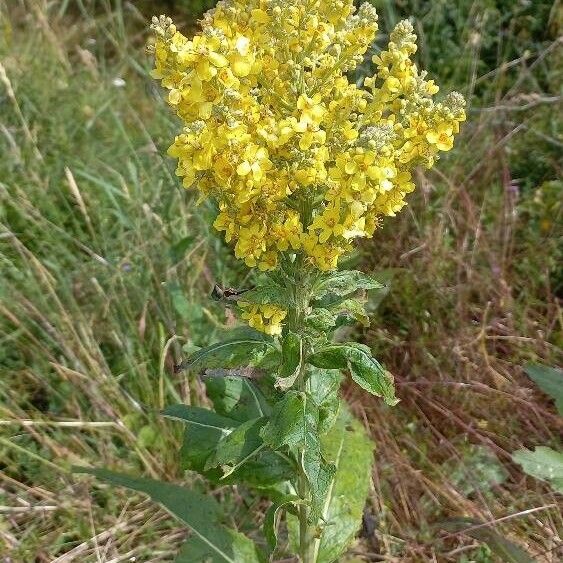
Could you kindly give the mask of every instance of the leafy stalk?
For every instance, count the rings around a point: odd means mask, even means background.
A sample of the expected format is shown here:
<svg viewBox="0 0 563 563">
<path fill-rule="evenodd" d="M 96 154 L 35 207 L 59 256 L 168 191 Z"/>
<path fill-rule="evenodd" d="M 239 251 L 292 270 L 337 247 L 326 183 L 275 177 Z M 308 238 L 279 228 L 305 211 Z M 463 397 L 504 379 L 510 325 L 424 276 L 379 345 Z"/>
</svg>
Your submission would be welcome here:
<svg viewBox="0 0 563 563">
<path fill-rule="evenodd" d="M 299 554 L 303 563 L 313 563 L 315 559 L 314 538 L 309 520 L 311 508 L 307 502 L 311 496 L 311 489 L 308 477 L 304 469 L 307 452 L 306 440 L 303 440 L 297 449 L 298 463 L 297 490 L 299 496 L 304 502 L 300 503 L 298 507 L 299 531 Z M 293 281 L 294 309 L 289 311 L 289 319 L 288 326 L 290 334 L 299 332 L 303 325 L 305 312 L 310 298 L 306 281 L 300 273 L 300 266 L 299 262 L 302 257 L 298 255 L 293 270 L 295 279 L 287 282 L 291 283 Z M 307 351 L 303 344 L 296 373 L 297 390 L 301 393 L 306 393 L 306 385 L 305 372 Z"/>
</svg>

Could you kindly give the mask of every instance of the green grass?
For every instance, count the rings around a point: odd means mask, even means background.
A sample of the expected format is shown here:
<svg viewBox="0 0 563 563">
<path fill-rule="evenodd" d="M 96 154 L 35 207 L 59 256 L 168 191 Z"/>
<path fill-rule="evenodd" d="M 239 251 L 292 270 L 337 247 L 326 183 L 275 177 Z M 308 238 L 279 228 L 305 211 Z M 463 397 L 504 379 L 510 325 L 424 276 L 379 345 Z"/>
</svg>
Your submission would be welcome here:
<svg viewBox="0 0 563 563">
<path fill-rule="evenodd" d="M 50 561 L 69 553 L 68 561 L 170 560 L 184 532 L 147 501 L 68 475 L 71 464 L 99 465 L 177 481 L 183 478 L 174 457 L 180 441 L 179 429 L 156 414 L 165 403 L 206 401 L 198 378 L 174 374 L 172 367 L 187 351 L 210 341 L 233 320 L 208 297 L 214 283 L 244 285 L 246 272 L 209 226 L 214 209 L 180 188 L 165 150 L 178 127 L 149 77 L 144 16 L 171 9 L 165 5 L 86 0 L 55 3 L 18 0 L 2 13 L 0 27 L 0 137 L 0 506 L 0 552 L 17 561 Z M 439 521 L 464 515 L 488 522 L 515 514 L 494 528 L 525 547 L 541 561 L 556 561 L 563 525 L 548 487 L 523 475 L 508 455 L 519 447 L 556 443 L 558 422 L 552 405 L 520 371 L 525 361 L 561 364 L 561 226 L 560 136 L 556 122 L 561 72 L 561 3 L 480 0 L 452 2 L 378 1 L 383 38 L 390 22 L 413 13 L 421 36 L 420 59 L 444 87 L 461 89 L 470 99 L 469 120 L 455 150 L 431 173 L 418 176 L 419 187 L 406 211 L 360 248 L 355 259 L 363 270 L 387 270 L 392 290 L 375 310 L 373 326 L 362 335 L 396 376 L 401 405 L 391 410 L 351 389 L 345 394 L 372 430 L 378 449 L 371 508 L 378 536 L 364 534 L 355 551 L 378 554 L 371 560 L 424 561 L 492 560 L 483 546 L 465 535 L 440 532 Z M 244 491 L 216 491 L 232 508 L 232 520 L 250 528 L 262 517 Z M 175 7 L 188 21 L 192 11 L 177 2 Z M 518 513 L 538 506 L 545 509 L 528 515 Z"/>
<path fill-rule="evenodd" d="M 120 36 L 121 12 L 103 12 L 86 21 L 36 9 L 24 14 L 23 7 L 3 19 L 2 61 L 7 77 L 2 86 L 0 201 L 1 335 L 0 340 L 2 437 L 0 459 L 7 478 L 4 505 L 33 508 L 15 513 L 13 523 L 5 523 L 7 551 L 17 560 L 59 556 L 117 521 L 124 504 L 105 492 L 91 503 L 84 487 L 79 494 L 66 473 L 71 464 L 100 463 L 163 478 L 180 476 L 174 457 L 180 438 L 179 428 L 163 422 L 157 411 L 170 402 L 200 400 L 200 383 L 173 374 L 172 365 L 182 357 L 182 349 L 205 344 L 225 321 L 224 314 L 206 299 L 214 281 L 229 283 L 229 259 L 219 238 L 208 232 L 210 206 L 196 207 L 192 197 L 179 188 L 173 172 L 173 163 L 162 157 L 175 126 L 146 74 L 149 63 L 142 53 L 142 44 L 123 42 L 136 29 L 135 13 L 122 14 L 134 21 Z M 160 513 L 159 520 L 142 528 L 137 541 L 120 534 L 113 550 L 139 547 L 138 557 L 149 552 L 150 546 L 168 533 L 169 524 Z M 157 512 L 145 502 L 125 512 L 125 520 L 144 511 L 154 519 Z M 44 503 L 57 506 L 48 520 L 38 507 Z M 95 548 L 91 543 L 81 557 Z M 77 426 L 63 426 L 69 420 Z"/>
</svg>

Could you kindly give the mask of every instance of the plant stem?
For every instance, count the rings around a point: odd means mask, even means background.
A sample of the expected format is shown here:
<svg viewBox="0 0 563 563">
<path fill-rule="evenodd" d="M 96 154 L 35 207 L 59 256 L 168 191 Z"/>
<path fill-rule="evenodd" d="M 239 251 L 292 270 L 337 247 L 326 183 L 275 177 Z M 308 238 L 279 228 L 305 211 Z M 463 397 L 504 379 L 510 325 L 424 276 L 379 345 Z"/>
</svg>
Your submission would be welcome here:
<svg viewBox="0 0 563 563">
<path fill-rule="evenodd" d="M 308 521 L 309 513 L 309 508 L 305 505 L 300 505 L 298 514 L 299 522 L 299 555 L 302 563 L 314 563 L 314 540 L 313 531 Z M 298 487 L 299 496 L 306 498 L 308 498 L 308 493 L 309 487 L 306 476 L 302 474 L 299 476 Z"/>
<path fill-rule="evenodd" d="M 290 330 L 298 333 L 302 325 L 310 297 L 306 274 L 303 273 L 302 257 L 298 254 L 293 270 L 294 275 L 292 288 L 295 302 L 294 310 L 290 312 L 289 325 Z M 298 511 L 299 527 L 299 555 L 302 563 L 315 563 L 314 530 L 309 521 L 309 505 L 301 504 Z M 298 496 L 306 502 L 310 501 L 310 488 L 307 476 L 303 469 L 304 465 L 305 445 L 298 447 L 299 472 L 297 483 Z M 297 391 L 306 392 L 305 365 L 306 350 L 303 350 L 297 381 Z"/>
<path fill-rule="evenodd" d="M 309 507 L 306 503 L 299 506 L 299 555 L 303 563 L 314 563 L 314 540 L 313 531 L 309 521 Z M 298 451 L 299 462 L 298 491 L 299 496 L 305 501 L 309 501 L 310 497 L 310 488 L 307 476 L 303 469 L 304 466 L 305 444 Z M 302 361 L 298 378 L 298 390 L 302 392 L 306 391 L 306 384 L 304 374 L 305 363 Z"/>
</svg>

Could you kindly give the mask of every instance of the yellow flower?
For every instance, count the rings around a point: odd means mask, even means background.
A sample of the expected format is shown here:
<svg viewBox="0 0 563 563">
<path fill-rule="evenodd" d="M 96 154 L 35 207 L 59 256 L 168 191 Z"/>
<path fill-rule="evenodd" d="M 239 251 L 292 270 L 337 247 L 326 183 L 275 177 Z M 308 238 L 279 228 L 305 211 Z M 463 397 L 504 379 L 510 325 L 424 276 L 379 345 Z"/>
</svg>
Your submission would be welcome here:
<svg viewBox="0 0 563 563">
<path fill-rule="evenodd" d="M 310 228 L 312 231 L 319 231 L 318 240 L 321 244 L 325 242 L 332 236 L 338 237 L 342 235 L 344 231 L 344 226 L 341 222 L 341 217 L 340 208 L 337 201 L 335 201 L 332 206 L 325 209 L 322 214 L 316 216 Z"/>
<path fill-rule="evenodd" d="M 235 257 L 244 259 L 246 264 L 250 267 L 255 267 L 261 255 L 266 251 L 267 247 L 265 237 L 265 228 L 256 223 L 246 227 L 245 225 L 239 229 L 237 243 L 235 247 Z"/>
<path fill-rule="evenodd" d="M 209 38 L 196 35 L 192 42 L 188 42 L 180 52 L 178 57 L 180 64 L 192 65 L 199 79 L 203 81 L 209 81 L 218 73 L 218 68 L 222 68 L 228 65 L 228 60 L 221 54 L 216 51 L 220 48 L 221 44 L 218 38 Z"/>
<path fill-rule="evenodd" d="M 263 147 L 251 144 L 246 147 L 243 157 L 244 159 L 237 167 L 237 174 L 242 177 L 248 176 L 251 173 L 253 180 L 258 181 L 258 182 L 263 178 L 264 172 L 271 168 L 271 163 L 268 159 L 268 151 Z"/>
<path fill-rule="evenodd" d="M 242 35 L 237 35 L 234 40 L 234 49 L 228 58 L 231 65 L 233 73 L 238 77 L 247 77 L 252 71 L 255 59 L 253 55 L 250 51 L 250 42 L 249 38 Z"/>
<path fill-rule="evenodd" d="M 267 334 L 273 336 L 281 334 L 283 326 L 282 322 L 287 315 L 286 311 L 275 305 L 269 304 L 256 304 L 239 301 L 238 305 L 242 308 L 241 318 L 246 321 L 249 326 Z"/>
<path fill-rule="evenodd" d="M 322 244 L 314 234 L 311 233 L 303 236 L 302 240 L 303 246 L 307 252 L 310 261 L 321 271 L 329 271 L 335 269 L 337 265 L 338 259 L 348 248 L 339 246 L 334 244 Z"/>
<path fill-rule="evenodd" d="M 301 237 L 303 233 L 302 225 L 299 216 L 296 212 L 289 212 L 289 217 L 281 224 L 274 226 L 273 231 L 274 236 L 278 242 L 276 246 L 279 251 L 286 251 L 290 248 L 297 251 L 301 246 Z"/>
<path fill-rule="evenodd" d="M 311 130 L 308 127 L 301 137 L 299 144 L 299 148 L 302 150 L 308 150 L 314 144 L 323 144 L 326 139 L 326 132 L 323 130 Z"/>
<path fill-rule="evenodd" d="M 449 151 L 453 146 L 454 139 L 453 136 L 453 128 L 451 124 L 445 123 L 439 125 L 434 129 L 430 129 L 426 134 L 426 139 L 431 145 L 435 145 L 440 151 Z"/>
<path fill-rule="evenodd" d="M 322 98 L 320 94 L 316 94 L 311 98 L 303 94 L 297 99 L 297 108 L 301 110 L 300 119 L 300 123 L 305 124 L 310 124 L 319 125 L 321 122 L 326 111 L 322 103 Z"/>
<path fill-rule="evenodd" d="M 374 57 L 375 73 L 359 86 L 349 79 L 350 73 L 361 63 L 377 32 L 377 13 L 368 2 L 356 9 L 352 0 L 313 0 L 294 2 L 287 0 L 227 0 L 204 15 L 199 33 L 189 40 L 164 16 L 153 19 L 155 64 L 153 74 L 168 91 L 168 102 L 183 124 L 168 153 L 178 160 L 176 171 L 186 187 L 196 189 L 201 199 L 212 198 L 220 209 L 214 225 L 234 247 L 235 255 L 249 266 L 265 271 L 277 268 L 282 254 L 291 261 L 300 252 L 311 266 L 326 271 L 337 268 L 339 257 L 350 250 L 354 239 L 371 236 L 384 217 L 396 214 L 406 203 L 405 197 L 413 190 L 412 172 L 416 166 L 432 166 L 441 151 L 449 151 L 465 115 L 463 98 L 455 92 L 440 101 L 432 99 L 439 89 L 411 59 L 416 50 L 416 37 L 409 21 L 399 22 L 391 32 L 387 48 Z M 276 333 L 282 321 L 271 323 L 275 313 L 252 306 L 246 309 L 249 323 Z"/>
</svg>

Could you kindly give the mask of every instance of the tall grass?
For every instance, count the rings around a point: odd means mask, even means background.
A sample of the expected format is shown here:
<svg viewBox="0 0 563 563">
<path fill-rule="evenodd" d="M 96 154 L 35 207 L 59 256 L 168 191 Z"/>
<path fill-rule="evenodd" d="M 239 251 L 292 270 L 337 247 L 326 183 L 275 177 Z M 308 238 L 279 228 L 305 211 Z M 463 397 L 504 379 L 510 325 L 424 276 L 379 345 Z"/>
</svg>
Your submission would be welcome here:
<svg viewBox="0 0 563 563">
<path fill-rule="evenodd" d="M 490 556 L 457 543 L 461 537 L 437 533 L 443 520 L 462 515 L 490 523 L 503 535 L 522 543 L 539 562 L 557 560 L 561 553 L 561 522 L 555 496 L 536 482 L 525 480 L 510 461 L 510 453 L 519 447 L 548 443 L 556 446 L 562 421 L 521 370 L 525 362 L 561 363 L 562 323 L 560 304 L 562 235 L 560 162 L 561 136 L 557 132 L 561 71 L 561 4 L 546 2 L 523 3 L 482 0 L 453 3 L 437 2 L 384 2 L 388 22 L 414 12 L 422 41 L 419 56 L 431 73 L 463 92 L 469 100 L 469 119 L 455 150 L 431 172 L 419 175 L 419 189 L 411 198 L 408 212 L 377 233 L 372 244 L 363 246 L 363 266 L 385 271 L 391 280 L 389 293 L 376 310 L 372 327 L 365 336 L 396 376 L 402 402 L 397 408 L 383 411 L 361 397 L 350 397 L 373 430 L 378 448 L 376 509 L 386 548 L 402 560 L 457 560 L 466 552 L 468 558 Z M 522 514 L 531 507 L 544 507 L 536 516 Z"/>
<path fill-rule="evenodd" d="M 129 552 L 147 558 L 155 543 L 166 552 L 168 523 L 153 507 L 136 499 L 130 508 L 106 492 L 90 501 L 85 490 L 73 485 L 66 472 L 72 463 L 115 465 L 156 477 L 178 478 L 179 470 L 172 458 L 181 438 L 176 427 L 162 422 L 157 410 L 172 402 L 197 400 L 200 384 L 173 373 L 172 365 L 181 359 L 182 350 L 206 343 L 226 319 L 206 298 L 215 280 L 228 283 L 227 259 L 220 240 L 207 231 L 209 207 L 195 205 L 193 198 L 178 187 L 171 164 L 162 156 L 175 127 L 147 77 L 148 61 L 142 52 L 144 38 L 134 34 L 145 25 L 131 5 L 122 10 L 97 7 L 96 20 L 82 2 L 79 17 L 41 2 L 14 3 L 3 15 L 1 40 L 0 195 L 0 370 L 1 423 L 0 456 L 9 529 L 1 532 L 5 550 L 16 561 L 48 560 L 69 552 L 82 561 L 99 549 L 111 560 L 111 554 Z M 98 548 L 94 539 L 107 524 L 113 546 Z M 142 517 L 147 522 L 131 537 L 123 533 Z"/>
<path fill-rule="evenodd" d="M 177 127 L 147 75 L 145 18 L 153 11 L 179 10 L 187 22 L 202 7 L 176 2 L 154 4 L 83 0 L 49 3 L 38 0 L 16 0 L 1 12 L 0 68 L 0 492 L 4 521 L 0 529 L 0 551 L 16 561 L 167 561 L 183 534 L 165 515 L 140 497 L 127 497 L 99 486 L 91 489 L 72 480 L 66 471 L 74 463 L 110 466 L 165 479 L 183 480 L 175 459 L 179 430 L 156 415 L 164 403 L 206 401 L 197 377 L 174 374 L 173 365 L 187 352 L 210 341 L 233 319 L 208 297 L 213 284 L 244 285 L 244 271 L 208 226 L 214 210 L 180 188 L 164 150 Z M 441 532 L 440 521 L 466 515 L 485 523 L 509 516 L 494 528 L 523 545 L 540 561 L 557 561 L 563 526 L 553 494 L 543 485 L 523 477 L 508 455 L 522 445 L 555 443 L 560 425 L 549 402 L 532 387 L 519 368 L 526 361 L 561 362 L 561 312 L 557 294 L 561 291 L 560 137 L 555 124 L 561 74 L 561 3 L 479 0 L 458 2 L 378 1 L 383 31 L 406 14 L 415 14 L 422 45 L 419 57 L 434 75 L 470 96 L 470 119 L 455 151 L 430 175 L 421 175 L 408 212 L 390 223 L 355 256 L 361 268 L 383 270 L 392 288 L 381 304 L 373 303 L 374 325 L 362 335 L 395 374 L 402 403 L 392 411 L 351 390 L 347 397 L 372 430 L 378 448 L 372 505 L 366 513 L 366 529 L 357 550 L 362 560 L 425 561 L 493 560 L 488 548 L 465 535 Z M 243 527 L 261 516 L 240 491 L 217 491 L 233 508 L 233 520 Z"/>
</svg>

